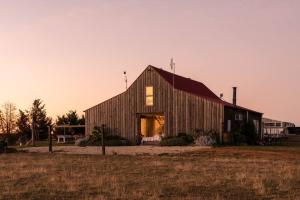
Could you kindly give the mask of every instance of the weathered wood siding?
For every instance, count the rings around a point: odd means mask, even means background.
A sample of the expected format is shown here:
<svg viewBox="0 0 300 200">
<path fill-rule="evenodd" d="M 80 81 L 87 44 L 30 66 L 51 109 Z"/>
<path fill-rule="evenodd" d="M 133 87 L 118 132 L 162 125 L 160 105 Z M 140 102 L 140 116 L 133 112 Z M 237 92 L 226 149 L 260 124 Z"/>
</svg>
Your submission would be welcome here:
<svg viewBox="0 0 300 200">
<path fill-rule="evenodd" d="M 180 132 L 189 132 L 194 129 L 202 129 L 206 131 L 212 130 L 222 134 L 222 129 L 224 112 L 224 108 L 223 104 L 205 99 L 183 91 L 175 90 L 174 93 L 174 102 L 173 99 L 173 87 L 158 74 L 155 70 L 150 67 L 148 67 L 128 89 L 127 91 L 85 111 L 86 117 L 86 134 L 91 134 L 94 126 L 99 126 L 104 123 L 109 128 L 110 134 L 117 134 L 134 142 L 137 134 L 140 130 L 138 119 L 139 114 L 152 113 L 160 113 L 165 115 L 165 134 L 168 136 L 174 136 Z M 154 106 L 146 106 L 146 86 L 153 86 L 154 90 Z"/>
</svg>

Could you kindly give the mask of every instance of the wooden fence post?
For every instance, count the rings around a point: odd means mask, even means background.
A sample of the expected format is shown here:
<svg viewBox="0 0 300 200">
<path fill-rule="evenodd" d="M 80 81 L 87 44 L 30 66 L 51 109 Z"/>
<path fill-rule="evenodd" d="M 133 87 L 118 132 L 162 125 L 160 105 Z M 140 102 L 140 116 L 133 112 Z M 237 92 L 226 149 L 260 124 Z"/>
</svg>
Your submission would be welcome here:
<svg viewBox="0 0 300 200">
<path fill-rule="evenodd" d="M 105 132 L 105 126 L 103 123 L 101 126 L 101 134 L 102 140 L 101 138 L 102 146 L 102 155 L 105 155 L 106 154 L 105 143 L 105 136 L 104 138 L 105 134 L 104 136 Z"/>
<path fill-rule="evenodd" d="M 32 146 L 35 146 L 35 128 L 34 123 L 33 121 L 31 126 L 32 140 Z"/>
<path fill-rule="evenodd" d="M 49 145 L 49 153 L 53 153 L 52 144 L 52 139 L 51 128 L 52 127 L 48 126 L 48 131 Z"/>
</svg>

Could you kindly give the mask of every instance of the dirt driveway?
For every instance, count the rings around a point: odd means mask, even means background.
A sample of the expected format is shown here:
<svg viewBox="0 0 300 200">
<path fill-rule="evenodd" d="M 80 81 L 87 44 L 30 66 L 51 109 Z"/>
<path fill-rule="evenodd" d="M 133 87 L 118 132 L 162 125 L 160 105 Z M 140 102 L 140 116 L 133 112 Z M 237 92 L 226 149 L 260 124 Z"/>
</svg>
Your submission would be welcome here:
<svg viewBox="0 0 300 200">
<path fill-rule="evenodd" d="M 140 155 L 147 154 L 151 155 L 164 154 L 176 154 L 181 153 L 192 152 L 197 151 L 203 149 L 207 149 L 211 147 L 190 146 L 178 147 L 171 147 L 149 146 L 126 146 L 124 147 L 106 147 L 106 151 L 108 155 L 115 155 L 113 154 L 122 155 Z M 70 154 L 101 154 L 101 147 L 89 147 L 67 146 L 54 146 L 53 149 L 55 153 Z M 24 150 L 30 153 L 48 153 L 48 147 L 30 147 L 29 148 L 25 148 L 21 149 Z"/>
</svg>

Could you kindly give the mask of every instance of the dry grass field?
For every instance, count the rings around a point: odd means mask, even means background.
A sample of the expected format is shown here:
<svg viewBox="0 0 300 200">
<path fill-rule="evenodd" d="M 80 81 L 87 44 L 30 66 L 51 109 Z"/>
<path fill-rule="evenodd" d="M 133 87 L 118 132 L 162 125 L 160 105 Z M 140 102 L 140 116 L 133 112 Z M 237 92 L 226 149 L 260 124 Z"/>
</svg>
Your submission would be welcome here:
<svg viewBox="0 0 300 200">
<path fill-rule="evenodd" d="M 216 148 L 200 150 L 196 152 L 173 155 L 168 154 L 156 155 L 141 155 L 137 156 L 113 155 L 104 157 L 96 155 L 72 155 L 58 154 L 20 153 L 0 155 L 0 199 L 102 199 L 300 199 L 300 147 L 241 147 L 239 148 Z"/>
</svg>

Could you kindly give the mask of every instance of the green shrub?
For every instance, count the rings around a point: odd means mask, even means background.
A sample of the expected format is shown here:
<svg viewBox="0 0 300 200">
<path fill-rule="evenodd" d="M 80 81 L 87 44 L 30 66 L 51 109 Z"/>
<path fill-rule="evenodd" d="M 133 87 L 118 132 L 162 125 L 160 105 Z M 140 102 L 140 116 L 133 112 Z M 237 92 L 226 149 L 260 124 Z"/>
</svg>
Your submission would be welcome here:
<svg viewBox="0 0 300 200">
<path fill-rule="evenodd" d="M 96 128 L 95 129 L 92 135 L 86 140 L 81 140 L 78 142 L 78 146 L 101 146 L 102 144 L 102 134 L 100 130 Z M 113 135 L 111 134 L 109 135 L 105 135 L 104 138 L 105 146 L 130 146 L 131 144 L 132 143 L 128 140 L 124 138 L 117 135 Z"/>
<path fill-rule="evenodd" d="M 21 136 L 20 134 L 0 134 L 0 140 L 3 140 L 7 142 L 9 146 L 10 145 L 16 145 L 18 141 Z"/>
<path fill-rule="evenodd" d="M 75 141 L 75 145 L 82 147 L 84 147 L 88 146 L 89 140 L 88 138 L 82 138 L 80 139 L 79 139 Z"/>
<path fill-rule="evenodd" d="M 131 144 L 131 142 L 126 139 L 122 138 L 118 138 L 120 139 L 109 139 L 105 141 L 106 146 L 130 146 Z"/>
<path fill-rule="evenodd" d="M 189 135 L 185 133 L 179 133 L 177 137 L 184 139 L 188 144 L 190 144 L 194 143 L 194 139 L 193 136 Z"/>
<path fill-rule="evenodd" d="M 214 146 L 218 146 L 222 145 L 221 141 L 220 140 L 220 136 L 216 131 L 210 130 L 212 131 L 208 131 L 207 134 L 211 139 L 212 139 L 213 143 L 212 145 Z"/>
<path fill-rule="evenodd" d="M 259 136 L 257 133 L 254 123 L 252 121 L 248 121 L 250 122 L 245 123 L 240 130 L 238 130 L 234 131 L 232 137 L 233 135 L 233 144 L 236 145 L 246 144 L 249 145 L 257 145 L 259 140 Z"/>
<path fill-rule="evenodd" d="M 234 146 L 235 145 L 240 145 L 244 143 L 246 143 L 246 137 L 242 134 L 241 133 L 238 129 L 237 131 L 234 131 L 232 136 Z"/>
<path fill-rule="evenodd" d="M 143 135 L 139 133 L 139 134 L 136 135 L 136 145 L 141 145 L 142 143 Z"/>
<path fill-rule="evenodd" d="M 216 131 L 212 130 L 205 131 L 202 129 L 193 129 L 189 135 L 191 135 L 192 136 L 194 140 L 197 145 L 206 146 L 219 146 L 221 145 L 220 136 Z"/>
<path fill-rule="evenodd" d="M 128 140 L 120 137 L 121 138 L 115 139 L 109 139 L 105 138 L 105 146 L 130 146 L 131 144 L 132 143 Z M 90 139 L 88 140 L 83 140 L 78 143 L 78 146 L 101 146 L 102 144 L 102 140 L 100 139 L 98 140 Z"/>
<path fill-rule="evenodd" d="M 185 134 L 187 133 L 179 133 L 178 136 L 174 137 L 168 137 L 162 138 L 161 142 L 160 143 L 161 146 L 184 146 L 194 143 L 194 138 L 190 135 Z"/>
<path fill-rule="evenodd" d="M 242 128 L 241 130 L 241 134 L 245 136 L 245 142 L 249 145 L 257 145 L 259 140 L 259 136 L 258 135 L 254 124 L 253 121 L 248 121 L 250 122 L 245 123 Z"/>
<path fill-rule="evenodd" d="M 0 140 L 0 153 L 5 152 L 6 152 L 7 147 L 7 143 L 3 140 Z"/>
<path fill-rule="evenodd" d="M 160 143 L 161 146 L 185 146 L 189 144 L 187 141 L 180 137 L 175 137 L 171 138 L 167 138 L 163 139 L 162 140 Z"/>
</svg>

